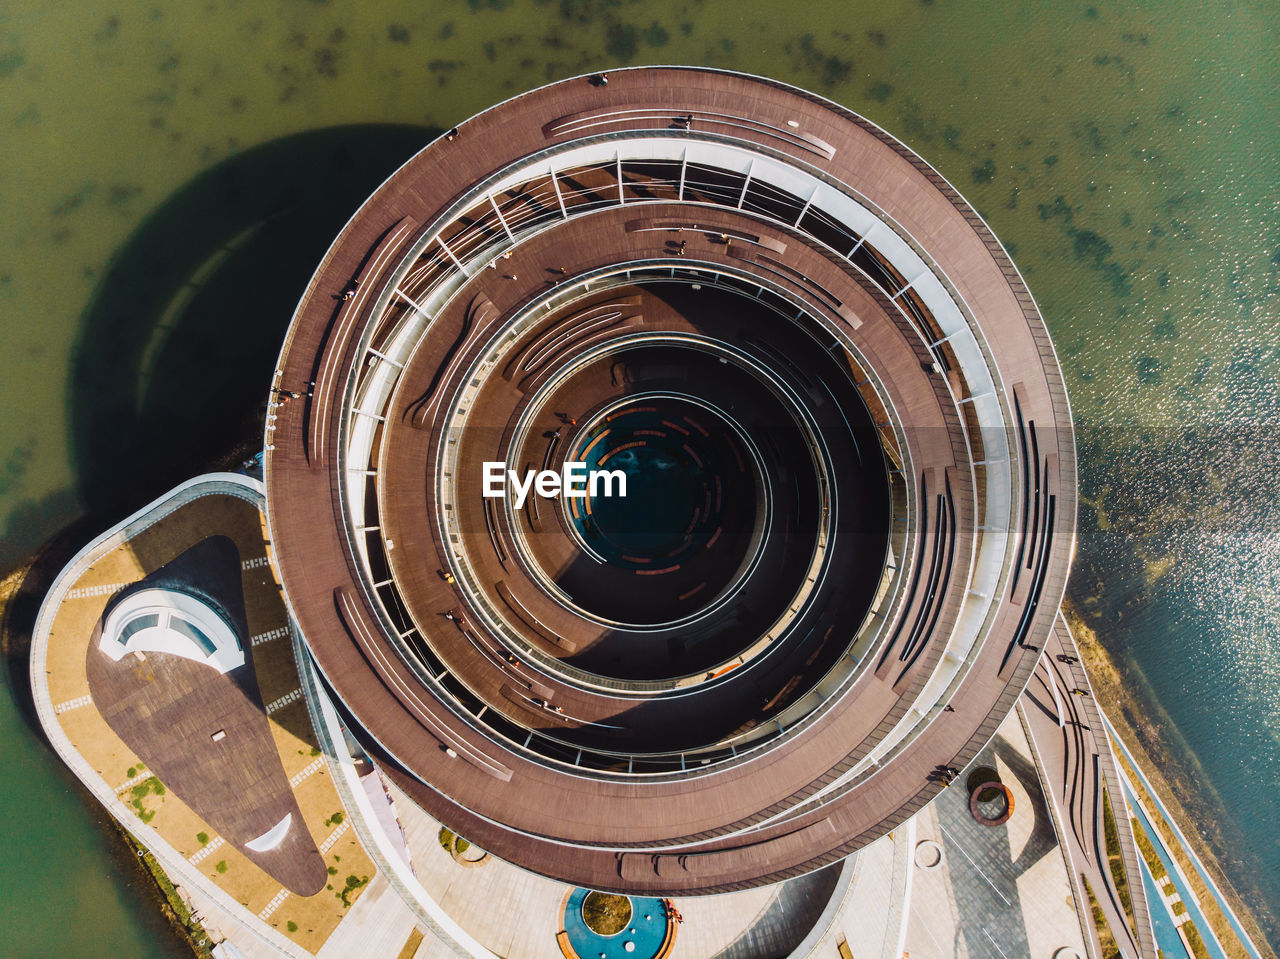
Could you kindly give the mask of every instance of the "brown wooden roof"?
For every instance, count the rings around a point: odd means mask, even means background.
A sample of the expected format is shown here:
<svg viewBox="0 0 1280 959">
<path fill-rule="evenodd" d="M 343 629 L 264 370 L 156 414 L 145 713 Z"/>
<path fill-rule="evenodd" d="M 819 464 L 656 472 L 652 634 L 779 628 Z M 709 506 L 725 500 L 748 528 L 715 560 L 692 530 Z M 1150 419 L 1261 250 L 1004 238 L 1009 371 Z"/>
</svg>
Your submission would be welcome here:
<svg viewBox="0 0 1280 959">
<path fill-rule="evenodd" d="M 932 774 L 938 765 L 962 765 L 982 747 L 1012 706 L 1035 665 L 1039 641 L 1050 629 L 1065 582 L 1074 536 L 1075 450 L 1063 384 L 1044 325 L 1008 257 L 970 206 L 924 162 L 871 124 L 823 100 L 767 81 L 702 68 L 646 68 L 612 73 L 605 87 L 584 78 L 553 84 L 484 112 L 413 158 L 361 208 L 329 250 L 298 307 L 280 362 L 279 386 L 313 394 L 278 409 L 265 473 L 274 546 L 292 609 L 325 676 L 383 754 L 405 768 L 392 773 L 429 811 L 504 859 L 592 888 L 691 893 L 723 891 L 794 876 L 845 856 L 913 814 L 941 788 Z M 1038 507 L 1023 519 L 1020 586 L 1008 582 L 983 644 L 945 711 L 888 761 L 824 806 L 749 833 L 729 836 L 812 795 L 862 758 L 907 710 L 937 661 L 961 605 L 977 534 L 971 467 L 960 414 L 922 339 L 883 292 L 797 230 L 734 210 L 658 203 L 613 208 L 566 220 L 518 243 L 498 269 L 479 269 L 442 310 L 403 372 L 383 431 L 379 480 L 396 581 L 417 623 L 482 700 L 517 716 L 522 689 L 545 689 L 573 716 L 606 717 L 636 709 L 634 699 L 586 692 L 524 662 L 516 675 L 484 651 L 494 638 L 461 631 L 433 613 L 458 607 L 460 598 L 435 572 L 449 566 L 430 495 L 439 408 L 502 319 L 578 274 L 619 262 L 670 258 L 671 231 L 685 225 L 683 269 L 700 263 L 760 274 L 846 335 L 877 377 L 910 446 L 912 505 L 929 520 L 907 560 L 927 564 L 939 549 L 952 550 L 955 573 L 937 597 L 914 593 L 893 607 L 894 620 L 914 622 L 924 608 L 929 628 L 918 641 L 886 627 L 886 642 L 919 644 L 907 659 L 886 647 L 823 718 L 750 761 L 643 782 L 573 774 L 498 744 L 437 699 L 396 652 L 348 545 L 341 498 L 343 406 L 359 343 L 395 264 L 465 190 L 507 162 L 584 137 L 659 130 L 664 136 L 723 137 L 786 157 L 861 196 L 923 245 L 980 324 L 1010 407 L 1015 385 L 1025 438 L 1034 423 L 1036 446 L 1013 444 L 1027 477 L 1022 496 Z M 743 709 L 745 688 L 726 681 L 697 695 L 697 710 Z M 508 588 L 527 609 L 540 599 L 514 578 Z M 649 729 L 697 717 L 676 707 Z M 755 237 L 750 243 L 718 243 L 720 233 Z M 576 644 L 570 622 L 552 631 Z M 670 310 L 660 321 L 674 328 L 683 320 Z M 339 299 L 354 278 L 360 282 L 351 300 Z M 649 303 L 637 324 L 663 312 Z M 949 502 L 955 518 L 934 523 Z M 693 329 L 706 319 L 684 315 Z"/>
</svg>

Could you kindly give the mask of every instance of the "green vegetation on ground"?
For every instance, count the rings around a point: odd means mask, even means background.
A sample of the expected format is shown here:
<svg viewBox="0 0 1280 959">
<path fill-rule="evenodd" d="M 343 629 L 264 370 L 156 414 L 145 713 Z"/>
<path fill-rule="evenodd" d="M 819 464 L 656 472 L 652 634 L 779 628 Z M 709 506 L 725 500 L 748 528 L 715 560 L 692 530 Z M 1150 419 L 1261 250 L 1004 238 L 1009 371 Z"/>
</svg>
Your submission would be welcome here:
<svg viewBox="0 0 1280 959">
<path fill-rule="evenodd" d="M 1136 841 L 1140 851 L 1149 868 L 1153 878 L 1158 885 L 1168 874 L 1167 870 L 1158 855 L 1150 839 L 1135 817 L 1131 822 Z"/>
<path fill-rule="evenodd" d="M 1189 920 L 1183 923 L 1181 927 L 1196 959 L 1211 959 L 1211 955 L 1202 937 L 1193 921 Z"/>
<path fill-rule="evenodd" d="M 349 908 L 352 903 L 349 897 L 359 889 L 368 884 L 369 880 L 369 876 L 358 877 L 354 875 L 349 875 L 346 879 L 344 888 L 337 893 L 338 898 L 343 902 L 344 907 Z"/>
<path fill-rule="evenodd" d="M 632 908 L 630 900 L 625 896 L 596 892 L 588 893 L 582 904 L 582 919 L 589 929 L 601 936 L 612 936 L 624 930 L 632 917 Z"/>
<path fill-rule="evenodd" d="M 442 827 L 438 835 L 441 846 L 452 855 L 461 855 L 469 849 L 471 844 L 468 840 L 456 835 L 452 831 Z"/>
<path fill-rule="evenodd" d="M 148 823 L 155 817 L 156 809 L 148 809 L 145 804 L 145 800 L 148 796 L 153 794 L 158 797 L 163 797 L 166 791 L 164 786 L 156 776 L 151 776 L 142 782 L 132 787 L 130 793 L 132 797 L 130 803 L 143 823 Z"/>
<path fill-rule="evenodd" d="M 1109 798 L 1108 790 L 1104 788 L 1102 797 L 1106 851 L 1110 873 L 1130 928 L 1136 934 L 1136 927 L 1131 894 L 1121 852 L 1117 825 Z"/>
<path fill-rule="evenodd" d="M 1083 879 L 1084 887 L 1089 903 L 1092 916 L 1101 946 L 1101 959 L 1119 959 L 1121 954 L 1111 929 L 1087 879 Z"/>
<path fill-rule="evenodd" d="M 151 853 L 138 845 L 131 836 L 126 835 L 126 839 L 137 851 L 139 860 L 146 868 L 163 900 L 162 908 L 166 916 L 187 942 L 200 959 L 210 959 L 213 943 L 199 922 L 192 917 L 191 909 L 179 894 L 173 882 Z"/>
<path fill-rule="evenodd" d="M 1102 945 L 1102 959 L 1120 959 L 1120 947 L 1116 945 L 1116 938 L 1111 932 L 1111 926 L 1107 922 L 1107 916 L 1102 914 L 1102 907 L 1098 903 L 1098 899 L 1088 881 L 1084 879 L 1084 893 L 1089 899 L 1089 910 L 1093 915 L 1093 926 L 1098 930 L 1098 940 Z"/>
<path fill-rule="evenodd" d="M 1131 821 L 1134 834 L 1141 854 L 1158 887 L 1163 888 L 1163 882 L 1169 874 L 1154 845 L 1138 820 L 1134 817 Z M 1196 959 L 1211 959 L 1210 954 L 1194 921 L 1188 919 L 1180 925 Z M 1185 904 L 1180 900 L 1171 907 L 1175 916 L 1182 916 L 1188 912 Z"/>
</svg>

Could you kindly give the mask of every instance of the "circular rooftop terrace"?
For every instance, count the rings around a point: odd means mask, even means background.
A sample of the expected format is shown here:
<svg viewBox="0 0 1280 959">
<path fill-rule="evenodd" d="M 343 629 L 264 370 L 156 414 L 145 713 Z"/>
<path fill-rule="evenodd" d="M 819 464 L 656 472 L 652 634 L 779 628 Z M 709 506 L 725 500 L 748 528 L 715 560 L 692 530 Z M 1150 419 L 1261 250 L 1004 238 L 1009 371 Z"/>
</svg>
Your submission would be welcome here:
<svg viewBox="0 0 1280 959">
<path fill-rule="evenodd" d="M 973 209 L 924 161 L 874 125 L 819 97 L 770 81 L 703 68 L 642 68 L 558 82 L 491 108 L 430 145 L 394 174 L 346 225 L 301 298 L 272 389 L 301 395 L 268 418 L 266 481 L 274 549 L 290 605 L 322 673 L 374 758 L 430 814 L 502 858 L 573 884 L 628 893 L 710 894 L 793 877 L 841 858 L 901 823 L 942 789 L 942 769 L 964 765 L 988 740 L 1027 682 L 1062 597 L 1075 535 L 1075 449 L 1062 377 L 1042 321 L 1012 262 Z M 522 496 L 512 486 L 541 470 L 583 496 Z M 603 475 L 576 480 L 574 462 Z"/>
</svg>

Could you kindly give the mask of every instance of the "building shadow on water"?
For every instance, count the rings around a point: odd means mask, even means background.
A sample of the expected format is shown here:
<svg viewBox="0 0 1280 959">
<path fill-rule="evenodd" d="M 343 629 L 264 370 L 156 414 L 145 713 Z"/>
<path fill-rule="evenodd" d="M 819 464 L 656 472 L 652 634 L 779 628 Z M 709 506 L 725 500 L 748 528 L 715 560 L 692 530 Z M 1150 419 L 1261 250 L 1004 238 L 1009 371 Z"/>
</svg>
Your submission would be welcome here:
<svg viewBox="0 0 1280 959">
<path fill-rule="evenodd" d="M 30 637 L 43 597 L 66 562 L 88 541 L 183 480 L 258 450 L 270 375 L 295 305 L 329 244 L 359 205 L 391 172 L 440 133 L 436 128 L 388 124 L 343 126 L 295 134 L 250 149 L 201 173 L 156 209 L 118 251 L 85 312 L 73 356 L 68 398 L 75 487 L 19 508 L 3 538 L 12 550 L 37 551 L 16 582 L 2 617 L 5 663 L 18 710 L 36 733 L 39 729 L 26 677 Z M 76 518 L 41 546 L 49 528 Z"/>
<path fill-rule="evenodd" d="M 86 542 L 184 479 L 258 449 L 269 378 L 294 307 L 327 246 L 356 208 L 394 170 L 441 131 L 408 125 L 352 125 L 294 134 L 242 152 L 197 176 L 160 205 L 120 248 L 84 313 L 73 355 L 68 397 L 75 486 L 17 506 L 0 532 L 0 563 L 6 568 L 34 550 L 0 612 L 4 670 L 19 716 L 31 732 L 42 739 L 28 680 L 30 638 L 42 600 L 61 569 Z M 80 798 L 87 814 L 114 838 L 107 842 L 134 900 L 154 898 L 154 886 L 108 815 L 60 763 L 53 775 Z M 137 910 L 156 955 L 189 955 L 157 908 Z"/>
<path fill-rule="evenodd" d="M 434 129 L 401 125 L 357 125 L 307 131 L 252 148 L 211 168 L 180 189 L 145 221 L 115 257 L 84 317 L 74 356 L 69 398 L 74 464 L 79 494 L 88 511 L 110 524 L 193 474 L 222 465 L 231 457 L 260 449 L 261 423 L 271 372 L 295 305 L 329 244 L 358 206 L 386 176 L 439 133 Z"/>
</svg>

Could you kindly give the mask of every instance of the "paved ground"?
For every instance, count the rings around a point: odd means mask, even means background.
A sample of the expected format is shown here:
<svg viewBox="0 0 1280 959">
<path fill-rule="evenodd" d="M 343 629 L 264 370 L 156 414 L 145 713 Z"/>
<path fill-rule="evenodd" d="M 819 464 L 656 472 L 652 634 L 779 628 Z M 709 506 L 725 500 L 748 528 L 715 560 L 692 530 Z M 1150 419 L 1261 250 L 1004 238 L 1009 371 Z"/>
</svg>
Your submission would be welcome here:
<svg viewBox="0 0 1280 959">
<path fill-rule="evenodd" d="M 1015 715 L 1006 720 L 991 743 L 949 789 L 917 817 L 917 844 L 932 840 L 942 846 L 943 860 L 936 869 L 915 869 L 905 950 L 918 959 L 1045 959 L 1065 947 L 1084 955 L 1083 933 L 1072 896 L 1067 865 L 1057 841 L 1024 731 Z M 991 827 L 977 823 L 969 813 L 965 781 L 969 772 L 980 765 L 994 767 L 1014 795 L 1015 813 L 1005 826 Z"/>
<path fill-rule="evenodd" d="M 421 883 L 456 922 L 493 952 L 509 959 L 560 959 L 556 937 L 563 927 L 560 921 L 569 886 L 536 875 L 491 857 L 480 866 L 466 867 L 455 862 L 439 842 L 440 825 L 392 785 L 391 790 L 410 849 L 414 870 Z M 717 896 L 675 899 L 686 921 L 679 927 L 673 955 L 676 959 L 758 959 L 789 954 L 808 932 L 835 887 L 836 872 L 823 871 L 782 885 Z M 454 955 L 425 942 L 423 955 Z"/>
</svg>

